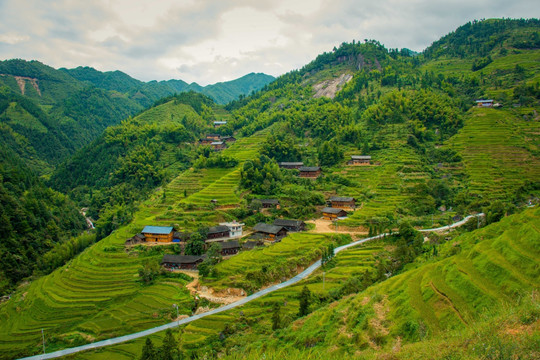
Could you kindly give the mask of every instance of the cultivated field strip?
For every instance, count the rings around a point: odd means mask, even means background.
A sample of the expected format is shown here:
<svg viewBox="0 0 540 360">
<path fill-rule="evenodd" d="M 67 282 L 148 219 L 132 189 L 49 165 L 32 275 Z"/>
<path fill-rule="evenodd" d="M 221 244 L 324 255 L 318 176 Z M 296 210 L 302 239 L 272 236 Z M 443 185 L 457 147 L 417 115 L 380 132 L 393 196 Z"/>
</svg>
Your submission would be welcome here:
<svg viewBox="0 0 540 360">
<path fill-rule="evenodd" d="M 88 339 L 92 340 L 112 337 L 154 326 L 170 321 L 173 312 L 172 303 L 179 304 L 181 314 L 191 314 L 192 299 L 183 282 L 173 285 L 169 279 L 164 279 L 151 286 L 143 287 L 138 280 L 138 270 L 148 258 L 134 257 L 123 251 L 123 242 L 149 224 L 168 225 L 172 222 L 181 224 L 195 216 L 199 219 L 199 215 L 204 214 L 209 221 L 216 222 L 219 212 L 182 212 L 183 216 L 168 217 L 163 215 L 187 205 L 191 199 L 197 206 L 217 197 L 220 204 L 236 204 L 240 201 L 236 189 L 240 172 L 239 167 L 232 169 L 206 169 L 199 171 L 188 170 L 180 174 L 170 184 L 159 190 L 141 206 L 130 224 L 117 230 L 109 236 L 82 253 L 65 266 L 35 281 L 0 308 L 0 318 L 2 325 L 0 332 L 0 357 L 14 357 L 18 354 L 37 351 L 43 328 L 48 339 L 54 337 L 60 346 L 69 347 L 75 333 L 82 333 Z M 252 137 L 240 139 L 228 150 L 243 161 L 256 155 L 264 134 L 256 133 Z M 188 196 L 184 198 L 184 189 Z"/>
<path fill-rule="evenodd" d="M 540 159 L 534 156 L 525 145 L 525 136 L 529 137 L 529 143 L 538 144 L 540 131 L 540 127 L 537 121 L 526 121 L 505 110 L 485 109 L 473 109 L 464 126 L 449 142 L 450 146 L 459 152 L 462 157 L 471 192 L 481 195 L 489 199 L 500 199 L 510 196 L 523 184 L 527 181 L 538 181 L 540 177 Z"/>
</svg>

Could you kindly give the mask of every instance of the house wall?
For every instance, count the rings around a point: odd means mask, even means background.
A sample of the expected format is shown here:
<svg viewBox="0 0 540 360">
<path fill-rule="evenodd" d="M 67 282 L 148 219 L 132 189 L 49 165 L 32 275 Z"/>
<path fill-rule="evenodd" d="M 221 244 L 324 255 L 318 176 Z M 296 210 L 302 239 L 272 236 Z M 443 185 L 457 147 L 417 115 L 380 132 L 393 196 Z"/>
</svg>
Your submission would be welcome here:
<svg viewBox="0 0 540 360">
<path fill-rule="evenodd" d="M 316 178 L 320 175 L 320 171 L 316 171 L 318 172 L 300 172 L 299 176 L 301 177 L 308 178 Z"/>
<path fill-rule="evenodd" d="M 144 234 L 146 238 L 146 242 L 172 242 L 173 240 L 173 232 L 172 232 L 168 234 L 160 234 L 142 233 Z"/>
<path fill-rule="evenodd" d="M 350 160 L 349 162 L 348 160 L 348 165 L 356 165 L 360 166 L 365 165 L 370 165 L 370 160 Z"/>
</svg>

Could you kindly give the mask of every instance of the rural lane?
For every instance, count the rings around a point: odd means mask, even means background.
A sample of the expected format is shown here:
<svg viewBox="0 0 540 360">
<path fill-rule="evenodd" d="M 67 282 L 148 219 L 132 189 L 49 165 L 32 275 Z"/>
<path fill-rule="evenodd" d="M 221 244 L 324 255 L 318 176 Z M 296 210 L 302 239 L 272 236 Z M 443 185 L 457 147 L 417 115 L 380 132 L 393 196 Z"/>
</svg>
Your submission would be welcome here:
<svg viewBox="0 0 540 360">
<path fill-rule="evenodd" d="M 246 297 L 233 303 L 199 314 L 163 325 L 135 333 L 96 342 L 80 346 L 57 351 L 53 352 L 19 359 L 20 360 L 30 360 L 49 359 L 56 358 L 79 352 L 98 348 L 121 343 L 149 335 L 195 321 L 195 320 L 229 310 L 245 304 L 270 293 L 294 284 L 306 278 L 321 266 L 321 261 L 319 260 L 292 278 L 282 283 L 274 285 Z M 425 232 L 430 232 L 447 230 L 464 225 L 470 219 L 474 217 L 483 217 L 483 212 L 475 215 L 471 215 L 458 222 L 454 223 L 450 225 L 432 229 L 423 229 L 418 231 Z M 369 241 L 381 238 L 390 234 L 384 233 L 379 235 L 363 239 L 335 248 L 335 254 L 347 249 Z"/>
</svg>

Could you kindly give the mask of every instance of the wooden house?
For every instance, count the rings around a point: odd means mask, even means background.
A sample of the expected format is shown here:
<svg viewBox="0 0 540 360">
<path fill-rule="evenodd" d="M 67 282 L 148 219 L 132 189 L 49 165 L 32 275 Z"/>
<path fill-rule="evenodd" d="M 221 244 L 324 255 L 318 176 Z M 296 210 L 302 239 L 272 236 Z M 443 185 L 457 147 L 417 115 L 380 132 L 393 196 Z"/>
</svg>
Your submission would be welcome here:
<svg viewBox="0 0 540 360">
<path fill-rule="evenodd" d="M 222 126 L 227 124 L 227 121 L 214 121 L 213 124 L 214 128 L 218 128 Z"/>
<path fill-rule="evenodd" d="M 279 162 L 278 164 L 280 168 L 291 169 L 298 169 L 304 165 L 304 163 L 302 162 Z"/>
<path fill-rule="evenodd" d="M 262 234 L 263 239 L 270 241 L 277 241 L 286 236 L 287 232 L 285 228 L 281 226 L 271 225 L 263 223 L 258 223 L 253 230 L 257 233 Z"/>
<path fill-rule="evenodd" d="M 173 227 L 155 226 L 145 226 L 142 232 L 143 235 L 145 236 L 146 242 L 160 242 L 164 243 L 173 241 Z"/>
<path fill-rule="evenodd" d="M 236 141 L 236 140 L 237 139 L 232 136 L 223 136 L 221 139 L 221 141 L 224 141 L 226 143 L 232 143 Z"/>
<path fill-rule="evenodd" d="M 231 238 L 238 238 L 242 237 L 244 223 L 238 223 L 235 219 L 233 222 L 229 222 L 221 223 L 219 225 L 227 227 L 229 231 L 229 235 L 227 235 Z"/>
<path fill-rule="evenodd" d="M 476 103 L 478 107 L 493 107 L 494 105 L 494 101 L 490 99 L 488 100 L 475 100 Z"/>
<path fill-rule="evenodd" d="M 370 165 L 371 160 L 371 156 L 365 155 L 351 155 L 351 159 L 346 163 L 349 165 Z"/>
<path fill-rule="evenodd" d="M 138 234 L 127 240 L 126 239 L 125 245 L 133 245 L 140 244 L 146 242 L 146 240 L 145 236 L 141 233 Z"/>
<path fill-rule="evenodd" d="M 273 225 L 277 226 L 281 226 L 285 228 L 288 232 L 295 232 L 304 231 L 306 225 L 303 221 L 291 219 L 278 219 L 274 220 Z"/>
<path fill-rule="evenodd" d="M 264 246 L 264 242 L 259 240 L 248 240 L 242 245 L 242 249 L 245 250 L 251 250 L 257 247 Z"/>
<path fill-rule="evenodd" d="M 222 141 L 214 141 L 210 143 L 210 145 L 214 151 L 220 151 L 227 148 L 227 145 Z"/>
<path fill-rule="evenodd" d="M 317 166 L 318 167 L 310 167 L 302 166 L 297 169 L 300 171 L 299 176 L 305 178 L 316 178 L 320 176 L 321 172 L 321 168 Z"/>
<path fill-rule="evenodd" d="M 219 244 L 221 248 L 221 254 L 222 256 L 233 255 L 237 254 L 240 251 L 241 247 L 238 241 L 235 240 L 233 241 L 220 242 Z"/>
<path fill-rule="evenodd" d="M 207 240 L 209 240 L 221 238 L 228 238 L 230 233 L 228 227 L 224 225 L 220 225 L 216 226 L 213 226 L 208 229 Z"/>
<path fill-rule="evenodd" d="M 206 139 L 200 139 L 199 142 L 200 145 L 209 145 L 213 142 L 215 141 L 212 139 L 204 138 Z"/>
<path fill-rule="evenodd" d="M 206 139 L 213 140 L 213 141 L 217 141 L 221 140 L 221 136 L 218 134 L 207 134 L 206 137 Z"/>
<path fill-rule="evenodd" d="M 354 210 L 356 206 L 354 197 L 342 197 L 334 196 L 329 199 L 330 203 L 331 203 L 331 207 L 335 208 L 348 209 Z"/>
<path fill-rule="evenodd" d="M 280 203 L 278 199 L 254 199 L 253 201 L 252 199 L 252 203 L 255 201 L 260 201 L 262 206 L 262 208 L 267 209 L 273 208 L 276 209 L 280 209 Z"/>
<path fill-rule="evenodd" d="M 323 218 L 329 220 L 334 220 L 340 217 L 345 217 L 347 216 L 347 212 L 345 210 L 337 208 L 330 207 L 326 207 L 322 209 Z"/>
<path fill-rule="evenodd" d="M 161 262 L 161 265 L 169 269 L 186 269 L 193 270 L 197 269 L 198 264 L 199 264 L 204 260 L 204 256 L 182 255 L 175 255 L 165 254 Z"/>
</svg>

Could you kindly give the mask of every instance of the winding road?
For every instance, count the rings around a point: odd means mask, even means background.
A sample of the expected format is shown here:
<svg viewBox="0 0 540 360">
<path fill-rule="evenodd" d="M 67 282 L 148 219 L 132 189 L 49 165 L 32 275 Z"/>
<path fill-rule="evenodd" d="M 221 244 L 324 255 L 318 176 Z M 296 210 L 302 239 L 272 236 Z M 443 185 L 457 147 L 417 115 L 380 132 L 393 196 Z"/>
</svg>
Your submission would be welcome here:
<svg viewBox="0 0 540 360">
<path fill-rule="evenodd" d="M 19 360 L 28 360 L 51 359 L 79 352 L 98 348 L 121 343 L 149 335 L 195 321 L 199 319 L 238 307 L 270 293 L 294 284 L 306 278 L 321 266 L 321 261 L 318 260 L 302 272 L 290 279 L 282 283 L 271 286 L 235 302 L 209 311 L 160 326 L 135 333 L 96 342 L 80 346 L 57 351 L 45 354 L 22 358 Z M 476 217 L 484 217 L 483 212 L 475 215 L 471 215 L 458 222 L 454 223 L 450 225 L 432 229 L 423 229 L 418 231 L 425 232 L 432 232 L 448 230 L 464 225 L 470 219 Z M 334 252 L 337 253 L 360 244 L 387 236 L 388 232 L 378 235 L 360 240 L 335 248 Z"/>
</svg>

